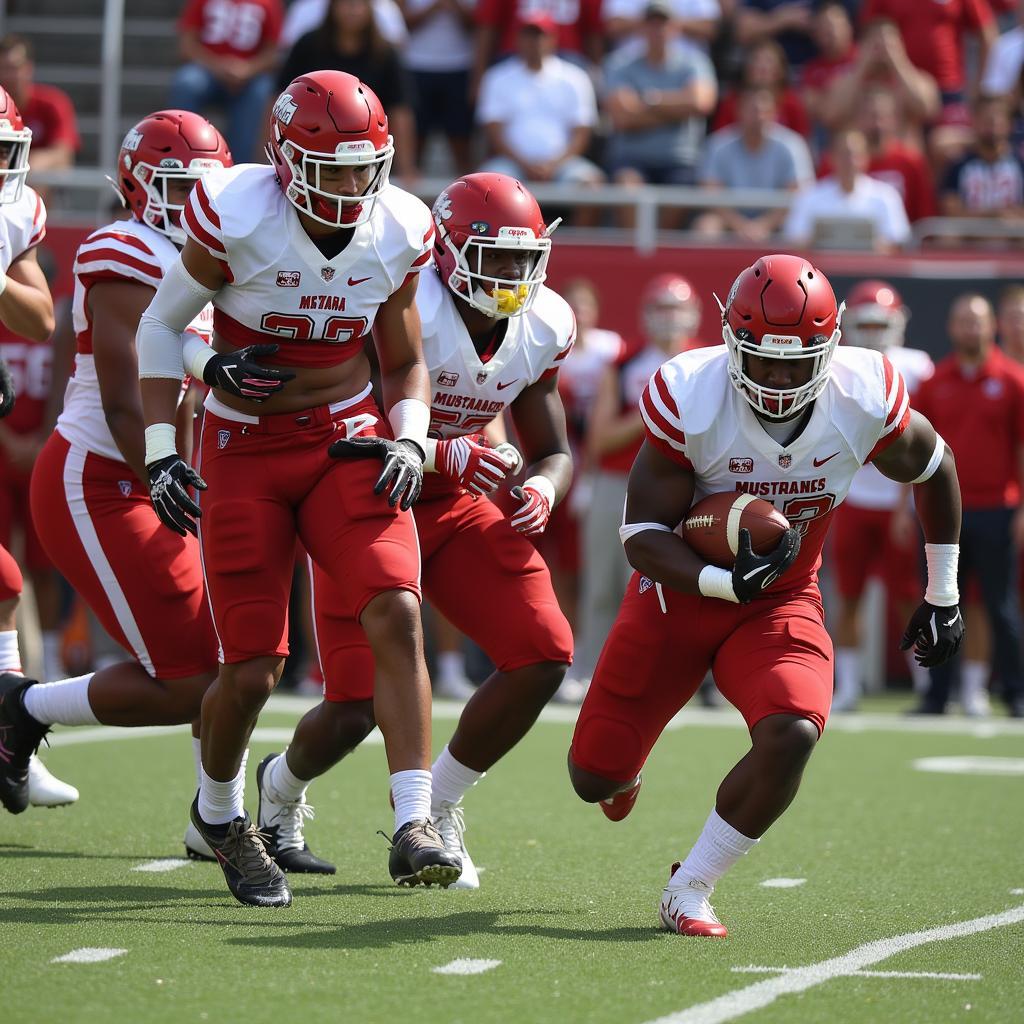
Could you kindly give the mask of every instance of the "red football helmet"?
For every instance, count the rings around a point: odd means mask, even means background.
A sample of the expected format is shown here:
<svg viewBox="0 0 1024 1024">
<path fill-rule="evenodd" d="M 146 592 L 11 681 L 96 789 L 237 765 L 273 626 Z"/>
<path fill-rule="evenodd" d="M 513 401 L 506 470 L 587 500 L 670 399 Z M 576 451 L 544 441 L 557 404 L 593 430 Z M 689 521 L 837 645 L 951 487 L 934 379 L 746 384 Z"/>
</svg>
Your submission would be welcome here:
<svg viewBox="0 0 1024 1024">
<path fill-rule="evenodd" d="M 699 325 L 701 313 L 701 303 L 690 282 L 678 274 L 664 273 L 656 276 L 645 286 L 641 301 L 641 313 L 643 329 L 647 339 L 657 345 L 666 345 L 690 339 L 694 336 Z"/>
<path fill-rule="evenodd" d="M 370 88 L 353 75 L 341 71 L 323 70 L 299 76 L 286 87 L 273 106 L 268 157 L 277 170 L 279 184 L 288 200 L 301 212 L 332 227 L 352 227 L 369 220 L 375 200 L 388 184 L 394 152 L 393 138 L 388 131 L 388 120 L 380 100 Z M 323 187 L 320 174 L 324 168 L 353 167 L 369 169 L 368 183 L 359 195 L 345 196 Z"/>
<path fill-rule="evenodd" d="M 529 309 L 545 279 L 551 244 L 550 236 L 558 222 L 546 227 L 537 201 L 517 179 L 497 173 L 473 173 L 457 179 L 438 196 L 432 209 L 435 226 L 435 257 L 443 281 L 461 299 L 492 317 L 505 317 L 523 314 Z M 511 250 L 524 256 L 517 278 L 499 278 L 483 273 L 484 252 L 495 249 Z"/>
<path fill-rule="evenodd" d="M 903 345 L 905 328 L 910 315 L 899 294 L 892 285 L 880 280 L 868 280 L 858 284 L 850 292 L 847 299 L 843 327 L 846 344 L 884 351 L 890 348 Z"/>
<path fill-rule="evenodd" d="M 737 277 L 722 308 L 723 338 L 729 351 L 729 372 L 732 382 L 759 415 L 772 419 L 787 419 L 811 403 L 826 386 L 833 354 L 839 341 L 842 310 L 826 277 L 804 258 L 792 255 L 769 255 L 761 258 Z M 813 371 L 807 383 L 788 389 L 769 389 L 755 382 L 746 372 L 745 357 L 749 355 L 783 359 L 813 359 Z"/>
<path fill-rule="evenodd" d="M 145 117 L 127 132 L 120 149 L 115 187 L 137 219 L 165 235 L 178 246 L 184 245 L 187 238 L 179 223 L 185 202 L 172 202 L 168 190 L 170 182 L 195 182 L 209 170 L 232 166 L 232 158 L 226 142 L 217 129 L 199 114 L 183 110 L 162 110 Z"/>
<path fill-rule="evenodd" d="M 0 204 L 15 203 L 21 196 L 29 166 L 28 159 L 32 135 L 31 130 L 26 127 L 14 101 L 4 88 L 0 87 L 0 150 L 6 157 L 6 166 L 0 168 Z"/>
</svg>

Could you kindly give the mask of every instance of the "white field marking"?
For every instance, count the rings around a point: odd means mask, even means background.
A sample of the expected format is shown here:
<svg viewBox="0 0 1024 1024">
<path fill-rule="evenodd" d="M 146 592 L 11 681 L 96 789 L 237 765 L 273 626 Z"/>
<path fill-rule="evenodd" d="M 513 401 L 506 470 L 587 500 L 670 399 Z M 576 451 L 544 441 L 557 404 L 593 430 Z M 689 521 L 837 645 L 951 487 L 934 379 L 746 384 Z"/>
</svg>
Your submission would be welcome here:
<svg viewBox="0 0 1024 1024">
<path fill-rule="evenodd" d="M 911 764 L 918 771 L 934 773 L 997 776 L 1024 776 L 1024 758 L 977 756 L 941 756 L 916 759 Z"/>
<path fill-rule="evenodd" d="M 806 878 L 773 878 L 762 881 L 760 885 L 767 888 L 794 888 L 802 885 L 806 883 Z"/>
<path fill-rule="evenodd" d="M 886 978 L 922 979 L 951 980 L 981 980 L 983 975 L 973 973 L 915 972 L 858 970 L 850 972 L 848 976 Z M 798 968 L 760 966 L 750 965 L 745 967 L 731 967 L 733 973 L 788 973 Z"/>
<path fill-rule="evenodd" d="M 452 961 L 445 965 L 432 968 L 433 973 L 449 975 L 469 975 L 480 974 L 499 966 L 502 960 L 461 958 Z"/>
<path fill-rule="evenodd" d="M 128 949 L 120 948 L 83 947 L 52 959 L 50 963 L 96 963 L 108 961 L 127 953 Z"/>
<path fill-rule="evenodd" d="M 1008 891 L 1012 895 L 1024 895 L 1024 888 L 1013 888 Z"/>
<path fill-rule="evenodd" d="M 168 858 L 164 859 L 158 859 L 145 862 L 130 869 L 135 872 L 146 872 L 159 873 L 166 872 L 190 865 L 193 862 L 184 858 Z"/>
<path fill-rule="evenodd" d="M 190 726 L 163 726 L 123 728 L 106 726 L 66 729 L 50 733 L 48 740 L 51 746 L 63 746 L 87 744 L 120 740 L 142 739 L 147 737 L 182 734 L 190 730 Z M 294 730 L 290 727 L 258 727 L 253 730 L 251 739 L 256 742 L 287 743 L 291 741 Z M 383 738 L 379 730 L 375 728 L 362 743 L 369 744 L 383 744 Z"/>
<path fill-rule="evenodd" d="M 839 977 L 848 976 L 869 966 L 886 960 L 901 952 L 929 943 L 968 936 L 996 928 L 1024 922 L 1024 904 L 1003 912 L 866 943 L 842 955 L 802 967 L 791 969 L 779 975 L 730 992 L 711 1000 L 656 1019 L 648 1024 L 722 1024 L 774 1003 L 780 996 L 805 991 Z"/>
</svg>

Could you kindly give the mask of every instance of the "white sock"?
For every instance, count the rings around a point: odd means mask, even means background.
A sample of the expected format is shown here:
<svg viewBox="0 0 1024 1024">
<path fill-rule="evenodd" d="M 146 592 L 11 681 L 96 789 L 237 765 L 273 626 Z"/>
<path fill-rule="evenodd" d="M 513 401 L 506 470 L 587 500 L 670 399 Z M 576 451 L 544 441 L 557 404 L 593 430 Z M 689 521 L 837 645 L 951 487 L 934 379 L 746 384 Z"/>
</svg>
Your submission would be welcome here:
<svg viewBox="0 0 1024 1024">
<path fill-rule="evenodd" d="M 25 708 L 31 716 L 44 725 L 60 724 L 65 725 L 96 725 L 100 722 L 93 712 L 88 697 L 88 688 L 94 673 L 50 683 L 39 683 L 26 688 L 23 699 Z"/>
<path fill-rule="evenodd" d="M 432 767 L 432 816 L 436 817 L 442 802 L 456 804 L 461 800 L 467 790 L 477 783 L 486 774 L 469 768 L 461 763 L 451 755 L 447 744 L 438 756 Z"/>
<path fill-rule="evenodd" d="M 914 656 L 914 649 L 906 651 L 905 654 L 911 678 L 913 692 L 918 695 L 923 695 L 928 691 L 930 684 L 930 674 L 928 669 L 918 663 Z"/>
<path fill-rule="evenodd" d="M 408 770 L 396 772 L 390 776 L 390 785 L 395 808 L 395 832 L 410 820 L 429 820 L 431 816 L 431 772 L 426 770 Z"/>
<path fill-rule="evenodd" d="M 985 699 L 986 694 L 986 688 L 989 672 L 988 662 L 973 660 L 964 661 L 961 671 L 961 701 L 964 702 L 979 698 Z"/>
<path fill-rule="evenodd" d="M 438 679 L 446 681 L 454 679 L 458 680 L 466 678 L 465 656 L 459 651 L 446 651 L 439 654 L 437 659 Z"/>
<path fill-rule="evenodd" d="M 0 631 L 0 672 L 5 672 L 22 675 L 22 668 L 18 642 L 18 635 L 17 630 Z"/>
<path fill-rule="evenodd" d="M 238 772 L 233 779 L 223 782 L 210 778 L 202 768 L 201 776 L 198 807 L 199 815 L 203 822 L 212 825 L 222 825 L 244 815 L 244 801 L 245 773 L 249 750 L 245 749 Z"/>
<path fill-rule="evenodd" d="M 834 700 L 841 700 L 855 703 L 860 697 L 860 659 L 859 652 L 853 648 L 837 648 L 835 655 L 835 693 Z"/>
<path fill-rule="evenodd" d="M 201 787 L 203 774 L 202 769 L 201 738 L 192 736 L 192 745 L 196 779 L 197 781 L 197 788 Z"/>
<path fill-rule="evenodd" d="M 700 836 L 684 861 L 673 875 L 670 884 L 686 884 L 691 880 L 697 880 L 712 888 L 731 866 L 760 840 L 748 838 L 734 828 L 718 815 L 717 810 L 713 809 L 708 818 Z"/>
<path fill-rule="evenodd" d="M 42 648 L 43 674 L 44 679 L 51 680 L 60 677 L 64 671 L 61 646 L 61 635 L 59 631 L 53 630 L 46 630 L 41 633 Z"/>
<path fill-rule="evenodd" d="M 268 795 L 275 803 L 300 803 L 304 801 L 306 791 L 311 780 L 302 780 L 292 772 L 287 762 L 287 750 L 271 762 L 264 774 L 264 784 L 270 791 Z"/>
</svg>

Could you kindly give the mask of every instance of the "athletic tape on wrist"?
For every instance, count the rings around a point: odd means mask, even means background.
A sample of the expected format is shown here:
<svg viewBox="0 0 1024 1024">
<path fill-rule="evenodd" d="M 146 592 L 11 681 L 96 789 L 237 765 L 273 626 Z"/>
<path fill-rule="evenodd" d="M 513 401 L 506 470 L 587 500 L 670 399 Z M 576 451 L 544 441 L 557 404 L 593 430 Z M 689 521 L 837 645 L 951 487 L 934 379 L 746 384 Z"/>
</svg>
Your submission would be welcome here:
<svg viewBox="0 0 1024 1024">
<path fill-rule="evenodd" d="M 425 456 L 423 468 L 425 472 L 438 472 L 436 465 L 436 460 L 438 440 L 433 438 L 425 438 L 424 447 Z"/>
<path fill-rule="evenodd" d="M 524 489 L 531 488 L 546 497 L 549 508 L 553 508 L 555 504 L 555 489 L 550 479 L 545 476 L 539 474 L 525 480 L 521 487 Z"/>
<path fill-rule="evenodd" d="M 946 444 L 942 437 L 936 431 L 936 442 L 935 447 L 927 465 L 924 470 L 918 477 L 911 481 L 912 484 L 917 484 L 925 482 L 933 476 L 938 469 L 940 465 L 945 452 Z"/>
<path fill-rule="evenodd" d="M 924 600 L 935 607 L 951 607 L 959 604 L 958 571 L 959 544 L 931 544 L 925 543 L 925 549 L 927 568 L 927 586 Z"/>
<path fill-rule="evenodd" d="M 177 454 L 176 443 L 176 430 L 174 425 L 169 423 L 156 423 L 145 428 L 145 462 L 147 466 L 168 456 Z"/>
<path fill-rule="evenodd" d="M 732 573 L 728 570 L 706 564 L 698 576 L 698 589 L 702 596 L 721 599 L 734 603 L 740 603 L 732 585 Z"/>
<path fill-rule="evenodd" d="M 200 337 L 192 332 L 187 332 L 184 337 L 183 352 L 183 365 L 187 372 L 196 379 L 202 381 L 205 367 L 210 360 L 214 357 L 215 353 L 211 346 Z"/>
<path fill-rule="evenodd" d="M 394 404 L 388 414 L 389 422 L 396 440 L 405 439 L 415 442 L 422 451 L 426 452 L 428 431 L 430 419 L 430 407 L 420 399 L 404 398 Z"/>
</svg>

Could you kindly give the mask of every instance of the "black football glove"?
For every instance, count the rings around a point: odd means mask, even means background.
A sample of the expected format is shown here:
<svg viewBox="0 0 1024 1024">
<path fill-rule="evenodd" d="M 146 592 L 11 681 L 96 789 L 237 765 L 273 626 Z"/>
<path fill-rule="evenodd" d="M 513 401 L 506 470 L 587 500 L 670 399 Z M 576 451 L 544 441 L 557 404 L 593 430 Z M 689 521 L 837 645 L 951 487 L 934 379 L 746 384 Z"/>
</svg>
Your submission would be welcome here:
<svg viewBox="0 0 1024 1024">
<path fill-rule="evenodd" d="M 188 493 L 187 487 L 191 486 L 201 490 L 207 489 L 207 484 L 179 455 L 173 454 L 147 465 L 150 481 L 150 497 L 155 510 L 162 523 L 182 536 L 188 533 L 198 535 L 197 520 L 201 514 L 199 506 Z"/>
<path fill-rule="evenodd" d="M 790 567 L 798 555 L 800 547 L 800 536 L 797 530 L 790 528 L 785 531 L 776 547 L 768 555 L 760 556 L 753 553 L 749 529 L 740 528 L 738 540 L 738 550 L 732 573 L 733 590 L 741 604 L 747 604 L 771 585 Z"/>
<path fill-rule="evenodd" d="M 938 607 L 924 601 L 912 615 L 900 644 L 900 649 L 905 651 L 913 647 L 915 660 L 922 666 L 928 668 L 939 666 L 953 657 L 959 649 L 965 632 L 964 622 L 958 606 Z"/>
<path fill-rule="evenodd" d="M 253 402 L 262 403 L 282 389 L 286 383 L 294 378 L 296 374 L 263 366 L 254 360 L 260 357 L 274 355 L 279 349 L 278 344 L 259 344 L 244 347 L 230 353 L 216 353 L 206 364 L 203 370 L 203 381 L 211 387 L 220 389 L 230 394 Z"/>
<path fill-rule="evenodd" d="M 13 379 L 5 362 L 0 358 L 0 418 L 6 417 L 14 408 L 16 393 Z"/>
<path fill-rule="evenodd" d="M 374 493 L 379 495 L 390 485 L 387 501 L 392 508 L 398 504 L 402 511 L 409 509 L 418 498 L 422 487 L 424 454 L 416 443 L 407 439 L 395 441 L 384 437 L 367 436 L 340 439 L 329 445 L 328 454 L 333 458 L 377 458 L 383 460 L 384 468 L 374 487 Z"/>
</svg>

